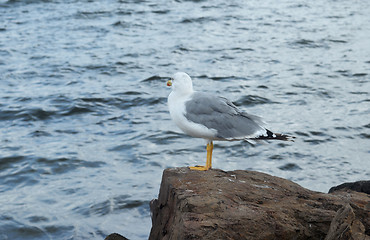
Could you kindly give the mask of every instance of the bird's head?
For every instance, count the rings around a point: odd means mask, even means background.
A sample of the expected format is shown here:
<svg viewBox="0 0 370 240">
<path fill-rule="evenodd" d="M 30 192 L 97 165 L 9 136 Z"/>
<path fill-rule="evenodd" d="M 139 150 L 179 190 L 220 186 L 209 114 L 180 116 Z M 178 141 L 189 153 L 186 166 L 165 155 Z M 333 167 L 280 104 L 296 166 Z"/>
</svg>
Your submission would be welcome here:
<svg viewBox="0 0 370 240">
<path fill-rule="evenodd" d="M 192 80 L 189 75 L 183 72 L 178 72 L 174 74 L 168 82 L 167 80 L 167 86 L 172 86 L 173 91 L 180 92 L 188 93 L 193 91 Z"/>
</svg>

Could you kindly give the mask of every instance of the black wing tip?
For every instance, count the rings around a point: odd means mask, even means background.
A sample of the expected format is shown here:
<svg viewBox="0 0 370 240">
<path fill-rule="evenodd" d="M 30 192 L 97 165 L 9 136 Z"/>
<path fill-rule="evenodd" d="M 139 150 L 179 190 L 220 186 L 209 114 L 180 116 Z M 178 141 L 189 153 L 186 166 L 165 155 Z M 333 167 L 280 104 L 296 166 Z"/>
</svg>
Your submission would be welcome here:
<svg viewBox="0 0 370 240">
<path fill-rule="evenodd" d="M 289 141 L 294 142 L 295 136 L 293 136 L 277 133 L 273 133 L 273 132 L 267 129 L 266 130 L 266 135 L 263 135 L 253 139 L 258 140 L 274 140 Z"/>
<path fill-rule="evenodd" d="M 282 134 L 274 134 L 277 135 L 277 140 L 289 141 L 294 142 L 294 139 L 297 137 L 288 135 Z"/>
</svg>

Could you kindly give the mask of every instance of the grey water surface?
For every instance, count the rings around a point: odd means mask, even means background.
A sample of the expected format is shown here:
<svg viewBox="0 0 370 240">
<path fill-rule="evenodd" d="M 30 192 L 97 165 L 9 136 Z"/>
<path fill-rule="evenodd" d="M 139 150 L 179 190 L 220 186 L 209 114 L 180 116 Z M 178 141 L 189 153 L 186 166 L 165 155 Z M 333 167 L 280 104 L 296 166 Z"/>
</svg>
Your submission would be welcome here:
<svg viewBox="0 0 370 240">
<path fill-rule="evenodd" d="M 260 1 L 200 1 L 80 0 L 0 0 L 0 239 L 101 239 L 115 231 L 131 239 L 147 239 L 151 225 L 149 201 L 157 197 L 162 173 L 165 168 L 205 164 L 205 141 L 184 136 L 170 119 L 167 107 L 167 97 L 170 91 L 166 84 L 167 78 L 177 71 L 184 71 L 193 77 L 195 90 L 217 93 L 228 98 L 245 111 L 264 117 L 271 130 L 297 136 L 294 143 L 273 142 L 253 146 L 245 142 L 215 142 L 213 167 L 225 170 L 246 169 L 260 171 L 292 180 L 309 189 L 325 192 L 331 187 L 344 182 L 370 179 L 370 1 L 321 0 L 313 1 L 274 0 Z"/>
</svg>

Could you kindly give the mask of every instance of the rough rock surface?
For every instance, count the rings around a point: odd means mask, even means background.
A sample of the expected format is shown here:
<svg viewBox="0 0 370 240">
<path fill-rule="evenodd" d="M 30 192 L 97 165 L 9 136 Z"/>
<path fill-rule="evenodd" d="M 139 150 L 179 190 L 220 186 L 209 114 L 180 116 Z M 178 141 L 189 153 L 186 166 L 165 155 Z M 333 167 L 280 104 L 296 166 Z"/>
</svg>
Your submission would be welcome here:
<svg viewBox="0 0 370 240">
<path fill-rule="evenodd" d="M 174 168 L 164 170 L 159 197 L 151 202 L 152 218 L 152 227 L 149 239 L 273 239 L 339 239 L 368 239 L 370 234 L 369 194 L 348 191 L 337 191 L 332 194 L 321 193 L 308 190 L 290 181 L 258 172 L 241 170 L 226 172 L 215 169 L 207 171 L 192 171 L 187 168 Z M 335 238 L 341 235 L 345 238 Z"/>
<path fill-rule="evenodd" d="M 356 182 L 344 183 L 337 186 L 333 187 L 329 190 L 329 193 L 332 193 L 339 190 L 345 189 L 370 194 L 370 181 L 358 181 Z"/>
<path fill-rule="evenodd" d="M 113 233 L 109 235 L 103 240 L 128 240 L 127 238 L 117 233 Z"/>
<path fill-rule="evenodd" d="M 362 213 L 361 209 L 359 209 L 356 205 L 352 204 L 346 204 L 338 211 L 331 223 L 330 228 L 325 240 L 338 240 L 357 239 L 361 240 L 370 239 L 370 236 L 366 236 L 365 232 L 366 230 L 364 225 L 360 220 L 369 222 L 369 214 L 361 217 Z M 362 218 L 367 216 L 367 219 Z"/>
</svg>

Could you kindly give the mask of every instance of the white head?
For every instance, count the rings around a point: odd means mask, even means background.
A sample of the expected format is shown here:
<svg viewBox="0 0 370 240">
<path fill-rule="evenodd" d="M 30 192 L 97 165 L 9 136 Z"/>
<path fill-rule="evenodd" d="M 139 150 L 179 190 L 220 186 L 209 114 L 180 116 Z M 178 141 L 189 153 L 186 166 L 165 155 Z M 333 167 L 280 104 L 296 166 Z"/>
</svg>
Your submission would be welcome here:
<svg viewBox="0 0 370 240">
<path fill-rule="evenodd" d="M 167 83 L 168 86 L 172 86 L 172 88 L 173 92 L 177 92 L 181 94 L 188 94 L 193 92 L 192 80 L 191 79 L 189 75 L 183 72 L 176 72 L 172 77 Z"/>
</svg>

